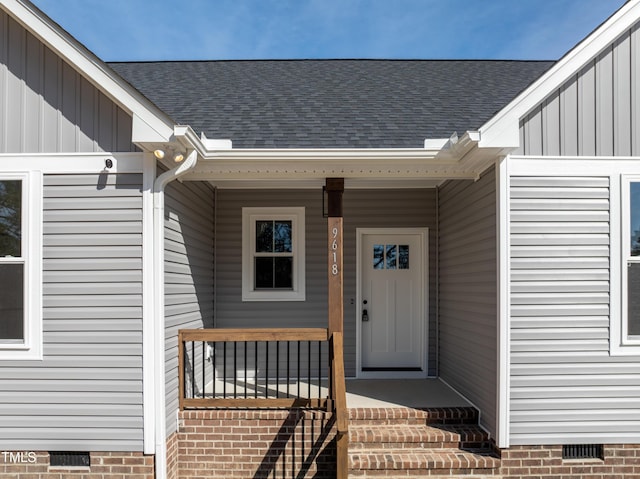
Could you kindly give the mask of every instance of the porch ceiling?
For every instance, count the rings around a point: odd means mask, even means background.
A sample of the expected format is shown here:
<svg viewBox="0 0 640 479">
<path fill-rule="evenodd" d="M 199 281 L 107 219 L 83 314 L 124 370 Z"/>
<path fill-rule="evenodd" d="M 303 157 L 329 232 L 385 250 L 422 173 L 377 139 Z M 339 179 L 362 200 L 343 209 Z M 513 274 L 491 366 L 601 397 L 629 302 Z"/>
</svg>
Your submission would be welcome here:
<svg viewBox="0 0 640 479">
<path fill-rule="evenodd" d="M 279 185 L 283 187 L 320 187 L 326 178 L 335 177 L 345 178 L 347 187 L 353 188 L 402 186 L 407 187 L 433 187 L 445 180 L 454 179 L 477 179 L 482 172 L 499 158 L 501 151 L 477 148 L 478 134 L 468 131 L 460 140 L 455 134 L 451 139 L 427 140 L 424 148 L 414 149 L 234 149 L 230 147 L 222 149 L 210 149 L 211 140 L 204 138 L 196 140 L 190 131 L 185 137 L 198 150 L 199 158 L 196 166 L 182 180 L 209 181 L 220 187 L 257 187 Z"/>
<path fill-rule="evenodd" d="M 210 181 L 218 186 L 259 186 L 268 184 L 316 187 L 321 186 L 327 177 L 337 177 L 346 178 L 348 187 L 388 187 L 390 182 L 420 187 L 432 187 L 444 180 L 454 178 L 475 178 L 478 173 L 462 168 L 457 160 L 437 158 L 424 152 L 390 151 L 334 152 L 333 156 L 325 152 L 290 151 L 274 153 L 265 157 L 264 151 L 260 152 L 260 157 L 252 157 L 251 153 L 241 150 L 227 152 L 219 158 L 211 159 L 201 159 L 194 170 L 186 176 L 184 180 L 201 180 Z"/>
</svg>

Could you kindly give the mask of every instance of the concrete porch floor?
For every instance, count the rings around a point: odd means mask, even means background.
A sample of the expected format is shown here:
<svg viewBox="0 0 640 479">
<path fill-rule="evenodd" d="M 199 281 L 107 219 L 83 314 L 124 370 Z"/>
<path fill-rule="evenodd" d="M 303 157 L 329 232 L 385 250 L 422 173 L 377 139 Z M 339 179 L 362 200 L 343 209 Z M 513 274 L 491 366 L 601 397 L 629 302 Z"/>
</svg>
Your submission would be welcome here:
<svg viewBox="0 0 640 479">
<path fill-rule="evenodd" d="M 352 408 L 363 408 L 370 407 L 374 408 L 389 407 L 464 407 L 472 405 L 441 380 L 436 378 L 429 379 L 368 379 L 364 380 L 354 379 L 347 379 L 346 383 L 347 397 L 347 407 Z"/>
<path fill-rule="evenodd" d="M 439 407 L 464 407 L 472 405 L 441 380 L 436 378 L 427 379 L 346 379 L 347 403 L 348 408 L 369 408 L 408 407 L 420 408 Z M 233 381 L 227 380 L 226 384 L 222 381 L 216 379 L 215 383 L 210 382 L 205 389 L 205 395 L 219 397 L 224 391 L 227 397 L 233 397 L 235 392 L 238 398 L 245 396 L 252 398 L 256 393 L 258 397 L 275 397 L 279 390 L 280 397 L 285 397 L 288 390 L 294 396 L 299 387 L 303 397 L 326 397 L 328 393 L 325 379 L 321 388 L 316 385 L 310 385 L 303 381 L 289 383 L 289 386 L 282 382 L 277 383 L 273 380 L 269 380 L 266 384 L 259 380 L 257 385 L 252 379 L 245 382 L 239 380 Z"/>
</svg>

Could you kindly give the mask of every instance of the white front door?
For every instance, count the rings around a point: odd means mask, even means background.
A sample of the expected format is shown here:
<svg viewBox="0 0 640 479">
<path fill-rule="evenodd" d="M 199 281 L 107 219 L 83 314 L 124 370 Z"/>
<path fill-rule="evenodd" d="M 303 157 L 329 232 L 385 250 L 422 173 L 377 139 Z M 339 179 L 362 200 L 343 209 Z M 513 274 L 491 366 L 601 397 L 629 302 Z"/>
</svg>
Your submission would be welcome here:
<svg viewBox="0 0 640 479">
<path fill-rule="evenodd" d="M 427 269 L 426 258 L 427 229 L 394 229 L 390 230 L 359 230 L 360 302 L 358 323 L 360 330 L 360 377 L 423 377 L 427 376 L 426 363 L 426 304 L 427 288 L 426 273 Z"/>
</svg>

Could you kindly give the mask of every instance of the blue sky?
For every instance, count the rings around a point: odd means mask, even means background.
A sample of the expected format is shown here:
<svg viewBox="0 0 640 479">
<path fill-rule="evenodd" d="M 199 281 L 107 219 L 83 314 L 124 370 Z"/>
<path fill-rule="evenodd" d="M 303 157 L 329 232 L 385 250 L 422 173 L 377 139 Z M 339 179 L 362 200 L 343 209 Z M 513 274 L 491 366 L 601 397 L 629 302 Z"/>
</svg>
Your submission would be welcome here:
<svg viewBox="0 0 640 479">
<path fill-rule="evenodd" d="M 324 58 L 449 59 L 558 59 L 619 8 L 626 0 L 31 0 L 42 10 L 102 59 L 107 61 L 158 60 Z"/>
</svg>

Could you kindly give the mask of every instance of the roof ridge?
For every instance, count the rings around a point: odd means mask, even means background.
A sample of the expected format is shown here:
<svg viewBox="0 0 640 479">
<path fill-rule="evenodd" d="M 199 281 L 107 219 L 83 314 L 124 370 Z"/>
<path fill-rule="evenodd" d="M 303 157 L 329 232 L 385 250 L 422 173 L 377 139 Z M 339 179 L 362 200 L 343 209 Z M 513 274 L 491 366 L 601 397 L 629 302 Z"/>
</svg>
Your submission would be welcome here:
<svg viewBox="0 0 640 479">
<path fill-rule="evenodd" d="M 467 63 L 555 63 L 557 60 L 529 59 L 459 59 L 454 58 L 430 59 L 399 59 L 395 58 L 391 59 L 349 58 L 323 58 L 319 59 L 307 58 L 295 58 L 291 59 L 202 59 L 188 60 L 184 59 L 172 60 L 136 60 L 108 61 L 107 64 L 152 64 L 191 63 L 295 63 L 312 62 L 316 63 L 327 62 L 372 62 L 380 63 L 384 62 L 423 63 L 429 62 L 438 63 L 452 63 L 456 62 Z"/>
</svg>

